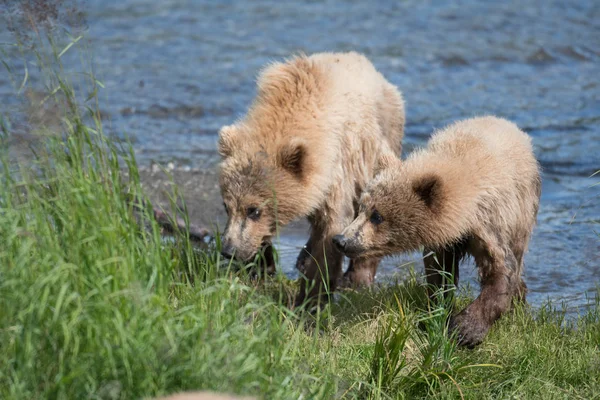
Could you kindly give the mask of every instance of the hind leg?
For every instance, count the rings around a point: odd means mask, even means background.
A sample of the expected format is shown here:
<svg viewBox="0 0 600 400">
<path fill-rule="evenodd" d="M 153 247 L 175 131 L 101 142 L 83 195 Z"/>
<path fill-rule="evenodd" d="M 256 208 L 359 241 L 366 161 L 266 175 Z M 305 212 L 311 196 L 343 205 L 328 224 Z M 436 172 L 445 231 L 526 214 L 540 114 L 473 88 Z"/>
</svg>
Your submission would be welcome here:
<svg viewBox="0 0 600 400">
<path fill-rule="evenodd" d="M 459 278 L 459 266 L 460 260 L 465 256 L 465 243 L 460 243 L 445 249 L 433 249 L 425 248 L 424 253 L 424 260 L 425 272 L 428 285 L 428 293 L 431 298 L 440 287 L 444 290 L 444 296 L 449 295 L 451 286 L 458 286 Z"/>
<path fill-rule="evenodd" d="M 457 337 L 460 344 L 471 348 L 482 342 L 493 323 L 505 312 L 510 308 L 511 301 L 517 290 L 519 278 L 516 273 L 518 268 L 517 260 L 509 246 L 503 246 L 499 239 L 485 232 L 472 239 L 468 249 L 474 257 L 481 277 L 481 291 L 478 297 L 467 307 L 452 319 L 450 329 L 457 332 Z"/>
<path fill-rule="evenodd" d="M 526 233 L 522 235 L 518 235 L 512 240 L 511 244 L 511 248 L 516 260 L 517 267 L 516 268 L 515 274 L 518 279 L 518 284 L 516 290 L 515 296 L 515 300 L 519 302 L 525 303 L 527 291 L 527 287 L 523 279 L 524 265 L 524 253 L 526 252 L 527 244 L 529 239 L 529 235 L 530 234 Z"/>
<path fill-rule="evenodd" d="M 513 246 L 512 251 L 515 257 L 516 269 L 516 273 L 515 273 L 518 284 L 516 285 L 514 297 L 517 302 L 524 303 L 526 302 L 527 287 L 522 275 L 524 270 L 524 260 L 523 262 L 524 251 L 521 246 Z"/>
<path fill-rule="evenodd" d="M 350 260 L 348 269 L 344 276 L 349 282 L 348 282 L 351 287 L 365 286 L 369 286 L 373 283 L 381 258 L 375 257 L 377 258 L 361 258 Z"/>
</svg>

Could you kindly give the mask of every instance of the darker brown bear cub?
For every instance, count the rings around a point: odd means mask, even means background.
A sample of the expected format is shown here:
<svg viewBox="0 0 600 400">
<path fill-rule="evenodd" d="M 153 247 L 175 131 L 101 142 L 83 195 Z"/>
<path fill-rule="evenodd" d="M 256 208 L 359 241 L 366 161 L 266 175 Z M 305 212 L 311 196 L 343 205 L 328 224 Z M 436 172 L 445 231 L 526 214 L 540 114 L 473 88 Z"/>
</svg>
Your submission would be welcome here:
<svg viewBox="0 0 600 400">
<path fill-rule="evenodd" d="M 358 217 L 333 240 L 336 246 L 349 257 L 378 257 L 425 247 L 424 254 L 434 253 L 436 257 L 425 257 L 425 269 L 428 283 L 434 286 L 442 285 L 444 274 L 454 272 L 454 285 L 458 284 L 458 263 L 467 254 L 473 256 L 478 267 L 481 283 L 481 292 L 477 299 L 451 320 L 451 329 L 455 330 L 460 344 L 471 347 L 481 343 L 491 326 L 510 306 L 513 298 L 524 299 L 526 287 L 522 279 L 523 259 L 536 218 L 541 188 L 539 167 L 533 153 L 530 138 L 511 122 L 493 117 L 481 117 L 458 122 L 434 134 L 425 149 L 413 153 L 401 164 L 396 158 L 385 158 L 380 166 L 380 171 L 361 196 Z"/>
</svg>

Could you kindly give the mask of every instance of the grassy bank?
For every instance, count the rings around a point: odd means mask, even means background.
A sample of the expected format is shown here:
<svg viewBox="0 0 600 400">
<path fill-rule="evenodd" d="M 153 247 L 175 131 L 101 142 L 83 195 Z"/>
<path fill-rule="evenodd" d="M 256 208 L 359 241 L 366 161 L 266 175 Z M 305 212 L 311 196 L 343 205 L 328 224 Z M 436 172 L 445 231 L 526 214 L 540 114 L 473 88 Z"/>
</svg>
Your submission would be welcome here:
<svg viewBox="0 0 600 400">
<path fill-rule="evenodd" d="M 549 307 L 533 311 L 521 306 L 497 323 L 483 345 L 474 350 L 458 350 L 444 333 L 448 308 L 428 304 L 423 288 L 416 278 L 387 287 L 340 294 L 333 305 L 317 317 L 291 310 L 286 306 L 294 285 L 281 276 L 258 283 L 224 267 L 215 248 L 197 252 L 183 233 L 165 242 L 147 204 L 139 181 L 135 159 L 129 147 L 117 147 L 104 136 L 96 94 L 101 86 L 90 76 L 90 94 L 76 93 L 68 74 L 63 70 L 60 57 L 77 46 L 59 46 L 37 60 L 47 66 L 41 70 L 48 96 L 36 103 L 39 108 L 51 102 L 59 110 L 57 130 L 38 143 L 35 160 L 21 165 L 13 163 L 5 145 L 0 180 L 0 399 L 58 398 L 138 399 L 195 388 L 254 395 L 264 399 L 395 398 L 592 398 L 600 393 L 600 305 L 597 299 L 580 318 L 565 321 L 564 314 Z M 3 114 L 3 142 L 11 138 L 10 116 Z"/>
<path fill-rule="evenodd" d="M 576 321 L 564 321 L 563 314 L 546 307 L 536 312 L 520 307 L 497 324 L 484 344 L 474 351 L 456 349 L 443 333 L 447 309 L 429 306 L 416 279 L 372 291 L 344 292 L 328 312 L 314 318 L 292 312 L 285 304 L 292 285 L 281 277 L 259 284 L 219 267 L 219 255 L 213 250 L 195 254 L 184 234 L 171 243 L 161 240 L 158 228 L 148 212 L 134 213 L 131 196 L 143 197 L 136 179 L 134 159 L 125 157 L 131 179 L 123 180 L 115 151 L 90 129 L 76 122 L 66 142 L 51 146 L 52 162 L 40 163 L 35 173 L 4 172 L 0 200 L 0 335 L 0 397 L 5 399 L 66 398 L 132 399 L 197 388 L 257 395 L 262 398 L 545 398 L 592 398 L 600 392 L 600 308 L 598 303 Z"/>
</svg>

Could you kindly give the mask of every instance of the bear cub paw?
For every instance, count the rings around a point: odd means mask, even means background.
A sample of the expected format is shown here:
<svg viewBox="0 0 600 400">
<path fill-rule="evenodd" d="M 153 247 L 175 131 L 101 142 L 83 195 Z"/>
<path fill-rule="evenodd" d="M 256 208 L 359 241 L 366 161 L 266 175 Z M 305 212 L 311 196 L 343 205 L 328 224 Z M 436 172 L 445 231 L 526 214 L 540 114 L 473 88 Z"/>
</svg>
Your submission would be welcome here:
<svg viewBox="0 0 600 400">
<path fill-rule="evenodd" d="M 491 326 L 491 324 L 484 318 L 476 307 L 472 304 L 461 312 L 450 319 L 449 328 L 450 333 L 456 333 L 456 338 L 458 342 L 459 346 L 463 346 L 471 349 L 481 343 L 485 337 Z"/>
</svg>

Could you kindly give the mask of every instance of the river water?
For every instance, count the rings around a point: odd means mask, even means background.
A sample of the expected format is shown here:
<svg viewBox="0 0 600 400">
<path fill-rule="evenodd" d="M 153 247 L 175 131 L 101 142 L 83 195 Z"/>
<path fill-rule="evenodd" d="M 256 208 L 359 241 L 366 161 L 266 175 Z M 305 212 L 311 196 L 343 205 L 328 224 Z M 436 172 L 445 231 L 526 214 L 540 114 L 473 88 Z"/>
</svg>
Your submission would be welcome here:
<svg viewBox="0 0 600 400">
<path fill-rule="evenodd" d="M 276 1 L 88 0 L 83 3 L 88 30 L 85 41 L 92 55 L 96 74 L 105 86 L 99 95 L 107 131 L 115 135 L 129 135 L 141 165 L 173 163 L 174 170 L 214 169 L 218 160 L 215 149 L 218 128 L 243 114 L 255 93 L 254 80 L 260 67 L 273 60 L 279 60 L 296 52 L 343 51 L 355 50 L 368 56 L 378 69 L 403 92 L 408 107 L 404 152 L 424 144 L 433 130 L 457 119 L 492 113 L 515 121 L 533 137 L 537 157 L 543 168 L 543 192 L 538 221 L 525 262 L 530 303 L 538 306 L 548 299 L 565 302 L 572 311 L 586 304 L 600 282 L 600 186 L 592 187 L 600 178 L 589 178 L 600 166 L 600 3 L 596 1 L 523 1 L 481 2 L 469 0 L 455 2 L 425 1 L 336 2 L 332 1 L 284 2 Z M 281 235 L 282 270 L 294 277 L 293 263 L 298 249 L 307 238 L 302 224 L 299 229 L 288 229 Z M 423 270 L 418 255 L 411 254 L 387 259 L 380 269 L 379 282 L 406 271 L 404 264 L 412 260 L 418 273 Z M 474 267 L 470 263 L 462 274 L 467 282 L 476 285 Z M 0 98 L 6 99 L 12 88 L 0 75 Z M 214 214 L 214 221 L 224 226 L 223 213 Z M 221 203 L 217 196 L 211 202 Z"/>
</svg>

